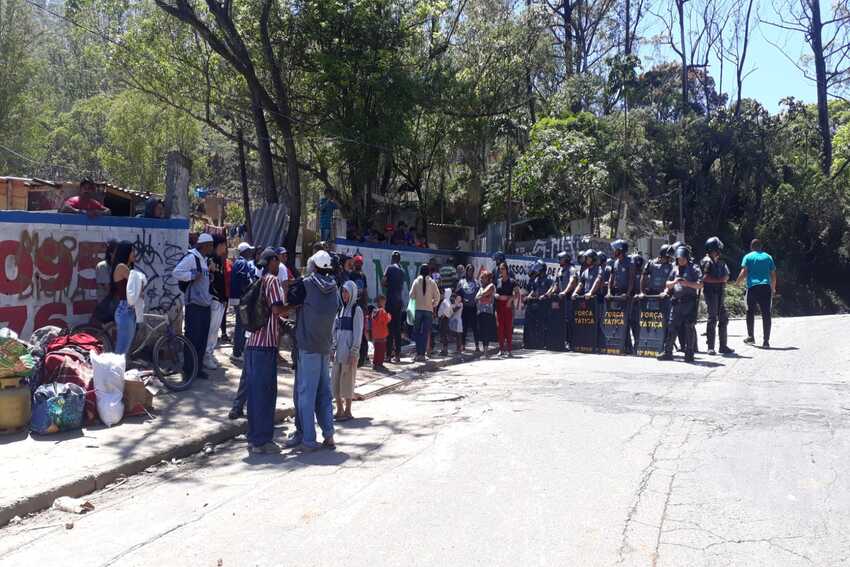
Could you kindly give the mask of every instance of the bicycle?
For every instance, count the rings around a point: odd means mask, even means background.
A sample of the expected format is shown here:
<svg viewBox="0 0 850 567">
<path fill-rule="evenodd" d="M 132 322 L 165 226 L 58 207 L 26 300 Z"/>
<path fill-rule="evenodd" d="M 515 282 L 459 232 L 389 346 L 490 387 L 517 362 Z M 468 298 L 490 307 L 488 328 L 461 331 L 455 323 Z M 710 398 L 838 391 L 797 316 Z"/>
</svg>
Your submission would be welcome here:
<svg viewBox="0 0 850 567">
<path fill-rule="evenodd" d="M 186 391 L 191 385 L 199 372 L 199 357 L 191 342 L 176 331 L 169 313 L 172 309 L 161 307 L 156 307 L 147 312 L 138 324 L 133 344 L 127 357 L 135 365 L 139 365 L 135 357 L 141 357 L 141 361 L 152 363 L 154 373 L 167 389 L 174 391 Z M 111 352 L 114 347 L 115 325 L 113 321 L 100 327 L 90 324 L 74 326 L 73 333 L 82 332 L 88 333 L 102 342 L 104 352 Z M 191 373 L 184 373 L 185 364 L 187 355 L 191 360 Z M 144 355 L 150 353 L 149 358 Z"/>
</svg>

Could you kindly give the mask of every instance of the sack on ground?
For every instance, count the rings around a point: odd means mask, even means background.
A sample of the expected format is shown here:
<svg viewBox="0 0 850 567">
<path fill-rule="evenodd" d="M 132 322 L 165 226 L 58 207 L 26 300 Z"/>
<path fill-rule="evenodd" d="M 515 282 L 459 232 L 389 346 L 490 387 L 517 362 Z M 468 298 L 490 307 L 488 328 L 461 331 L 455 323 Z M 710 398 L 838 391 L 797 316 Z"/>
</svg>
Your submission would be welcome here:
<svg viewBox="0 0 850 567">
<path fill-rule="evenodd" d="M 268 322 L 271 312 L 263 288 L 263 279 L 258 279 L 251 284 L 240 299 L 240 303 L 238 309 L 240 319 L 245 329 L 250 332 L 255 332 L 265 327 Z"/>
<path fill-rule="evenodd" d="M 111 426 L 117 423 L 122 419 L 124 412 L 123 394 L 124 390 L 125 356 L 113 353 L 95 354 L 91 355 L 96 396 L 96 403 L 99 417 L 105 425 Z"/>
<path fill-rule="evenodd" d="M 82 425 L 85 402 L 85 392 L 79 385 L 68 383 L 52 383 L 40 386 L 36 389 L 33 399 L 33 406 L 30 427 L 31 431 L 38 434 L 47 434 L 70 430 L 79 429 Z"/>
</svg>

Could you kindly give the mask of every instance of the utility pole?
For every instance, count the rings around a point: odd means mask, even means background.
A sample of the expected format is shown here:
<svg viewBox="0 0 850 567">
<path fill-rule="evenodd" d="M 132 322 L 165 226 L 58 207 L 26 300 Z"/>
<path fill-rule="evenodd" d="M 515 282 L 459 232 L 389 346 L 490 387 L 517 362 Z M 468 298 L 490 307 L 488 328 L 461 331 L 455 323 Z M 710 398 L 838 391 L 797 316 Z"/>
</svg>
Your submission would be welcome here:
<svg viewBox="0 0 850 567">
<path fill-rule="evenodd" d="M 515 161 L 512 154 L 509 157 L 507 162 L 509 174 L 508 179 L 508 183 L 506 215 L 506 227 L 505 250 L 506 254 L 512 252 L 512 172 L 515 165 Z"/>
</svg>

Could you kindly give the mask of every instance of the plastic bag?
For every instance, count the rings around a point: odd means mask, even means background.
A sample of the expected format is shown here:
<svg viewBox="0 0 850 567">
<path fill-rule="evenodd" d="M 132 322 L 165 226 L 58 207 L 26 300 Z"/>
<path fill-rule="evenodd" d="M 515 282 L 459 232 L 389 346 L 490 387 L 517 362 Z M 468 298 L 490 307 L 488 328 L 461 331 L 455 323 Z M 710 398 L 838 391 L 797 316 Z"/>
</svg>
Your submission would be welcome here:
<svg viewBox="0 0 850 567">
<path fill-rule="evenodd" d="M 415 299 L 410 299 L 407 306 L 406 317 L 408 326 L 413 326 L 415 321 L 416 303 Z"/>
<path fill-rule="evenodd" d="M 91 359 L 94 376 L 93 378 L 95 387 L 98 414 L 102 422 L 107 426 L 111 426 L 117 423 L 122 419 L 124 412 L 123 394 L 124 390 L 125 360 L 124 355 L 113 353 L 106 353 L 102 354 L 92 353 Z"/>
<path fill-rule="evenodd" d="M 29 346 L 25 343 L 15 338 L 7 337 L 0 337 L 0 378 L 13 377 L 28 377 L 32 374 L 35 362 L 29 352 Z"/>
<path fill-rule="evenodd" d="M 85 391 L 78 385 L 71 383 L 52 383 L 40 386 L 36 389 L 33 399 L 33 406 L 30 427 L 31 431 L 38 434 L 47 434 L 81 428 L 85 403 Z"/>
</svg>

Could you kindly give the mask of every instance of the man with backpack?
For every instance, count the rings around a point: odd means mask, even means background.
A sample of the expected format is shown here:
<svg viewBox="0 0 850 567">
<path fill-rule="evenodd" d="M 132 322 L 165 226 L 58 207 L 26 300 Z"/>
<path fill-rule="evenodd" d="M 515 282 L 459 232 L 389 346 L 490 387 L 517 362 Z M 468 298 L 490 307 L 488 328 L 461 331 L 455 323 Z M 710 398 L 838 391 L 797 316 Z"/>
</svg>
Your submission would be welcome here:
<svg viewBox="0 0 850 567">
<path fill-rule="evenodd" d="M 238 257 L 234 263 L 231 272 L 231 303 L 236 306 L 236 315 L 232 354 L 230 358 L 232 362 L 241 362 L 245 343 L 245 330 L 238 314 L 239 301 L 242 295 L 257 278 L 253 261 L 255 253 L 255 248 L 245 241 L 238 245 Z"/>
<path fill-rule="evenodd" d="M 305 451 L 313 451 L 322 447 L 334 449 L 333 403 L 330 376 L 330 355 L 332 347 L 334 322 L 341 303 L 330 254 L 320 250 L 310 258 L 309 263 L 315 267 L 313 273 L 297 281 L 289 290 L 288 298 L 290 306 L 299 306 L 296 328 L 296 341 L 298 346 L 294 396 L 296 412 L 295 421 L 296 431 L 286 444 L 287 448 L 302 445 Z M 322 444 L 317 443 L 314 417 L 319 423 L 324 439 Z"/>
<path fill-rule="evenodd" d="M 247 437 L 249 444 L 249 452 L 257 454 L 280 452 L 280 447 L 272 441 L 274 432 L 274 415 L 277 393 L 277 383 L 279 320 L 284 313 L 284 292 L 278 278 L 279 259 L 274 249 L 266 247 L 256 265 L 264 270 L 260 280 L 252 283 L 243 296 L 238 315 L 251 333 L 246 345 L 243 372 L 247 385 L 248 427 Z"/>
<path fill-rule="evenodd" d="M 210 324 L 212 296 L 210 289 L 210 277 L 207 257 L 213 252 L 213 238 L 208 232 L 199 235 L 194 247 L 178 263 L 173 270 L 173 274 L 184 297 L 185 312 L 184 321 L 184 334 L 196 351 L 198 368 L 196 377 L 200 379 L 208 379 L 208 375 L 203 370 L 202 362 L 208 338 Z M 184 372 L 189 375 L 193 372 L 191 355 L 187 351 L 184 355 Z"/>
</svg>

